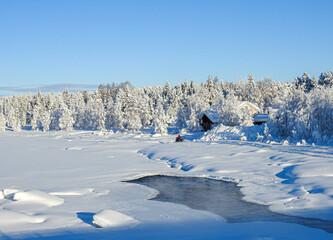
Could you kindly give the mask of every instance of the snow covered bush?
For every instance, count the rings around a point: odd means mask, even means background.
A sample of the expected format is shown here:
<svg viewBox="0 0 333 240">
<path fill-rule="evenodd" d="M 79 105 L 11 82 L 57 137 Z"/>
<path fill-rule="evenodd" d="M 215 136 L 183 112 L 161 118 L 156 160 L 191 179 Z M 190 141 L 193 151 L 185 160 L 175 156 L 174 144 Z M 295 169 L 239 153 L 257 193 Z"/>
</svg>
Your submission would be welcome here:
<svg viewBox="0 0 333 240">
<path fill-rule="evenodd" d="M 275 102 L 275 108 L 279 110 L 275 114 L 273 119 L 268 124 L 270 134 L 275 137 L 280 137 L 292 140 L 300 140 L 302 139 L 311 140 L 315 142 L 326 142 L 333 139 L 333 88 L 327 88 L 319 87 L 306 94 L 302 89 L 297 89 L 293 88 L 282 93 L 280 100 Z"/>
</svg>

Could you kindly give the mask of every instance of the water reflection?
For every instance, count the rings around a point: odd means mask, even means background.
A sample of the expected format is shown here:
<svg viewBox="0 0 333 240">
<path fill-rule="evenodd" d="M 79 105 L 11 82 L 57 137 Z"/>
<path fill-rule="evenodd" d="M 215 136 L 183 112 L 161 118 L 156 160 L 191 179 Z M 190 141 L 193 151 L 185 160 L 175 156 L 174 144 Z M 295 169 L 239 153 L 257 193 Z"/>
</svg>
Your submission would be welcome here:
<svg viewBox="0 0 333 240">
<path fill-rule="evenodd" d="M 238 186 L 234 183 L 225 181 L 196 177 L 180 177 L 156 175 L 154 176 L 149 176 L 126 182 L 141 184 L 156 189 L 159 193 L 153 200 L 176 203 L 185 205 L 193 209 L 208 211 L 221 216 L 226 219 L 228 223 L 236 223 L 258 221 L 263 221 L 280 222 L 300 224 L 308 227 L 317 228 L 333 234 L 333 221 L 322 220 L 318 219 L 297 217 L 274 213 L 269 210 L 268 206 L 247 202 L 242 200 L 243 196 Z"/>
</svg>

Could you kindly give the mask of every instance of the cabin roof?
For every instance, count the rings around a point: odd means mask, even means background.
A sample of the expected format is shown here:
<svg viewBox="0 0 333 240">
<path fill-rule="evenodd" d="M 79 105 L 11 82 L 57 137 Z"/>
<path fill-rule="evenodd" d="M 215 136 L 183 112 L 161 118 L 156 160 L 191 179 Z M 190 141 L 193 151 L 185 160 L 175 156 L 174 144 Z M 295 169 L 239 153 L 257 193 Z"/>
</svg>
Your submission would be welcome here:
<svg viewBox="0 0 333 240">
<path fill-rule="evenodd" d="M 269 119 L 269 114 L 259 114 L 255 116 L 253 120 L 255 121 L 253 122 L 267 122 Z"/>
<path fill-rule="evenodd" d="M 213 123 L 217 123 L 221 120 L 220 119 L 218 112 L 214 110 L 211 109 L 204 111 L 201 116 L 202 119 L 203 115 L 206 115 Z"/>
<path fill-rule="evenodd" d="M 246 104 L 247 104 L 251 106 L 259 112 L 260 110 L 260 108 L 254 104 L 250 102 L 246 101 L 241 101 L 238 107 L 240 108 Z"/>
<path fill-rule="evenodd" d="M 216 105 L 214 105 L 211 109 L 205 110 L 207 111 L 202 112 L 200 118 L 201 118 L 205 115 L 206 115 L 208 119 L 212 121 L 214 123 L 219 123 L 221 119 L 216 109 Z M 242 101 L 238 106 L 239 110 L 243 105 L 248 104 L 258 111 L 258 112 L 260 111 L 259 107 L 258 107 L 250 102 L 246 101 Z M 268 120 L 268 116 L 267 115 L 267 119 L 266 122 Z"/>
</svg>

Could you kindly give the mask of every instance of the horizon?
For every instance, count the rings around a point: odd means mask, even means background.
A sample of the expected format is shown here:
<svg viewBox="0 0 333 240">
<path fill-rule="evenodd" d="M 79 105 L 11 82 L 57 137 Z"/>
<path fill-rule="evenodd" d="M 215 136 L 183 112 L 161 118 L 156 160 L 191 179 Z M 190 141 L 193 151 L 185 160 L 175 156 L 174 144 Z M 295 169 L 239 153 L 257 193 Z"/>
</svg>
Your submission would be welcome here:
<svg viewBox="0 0 333 240">
<path fill-rule="evenodd" d="M 63 83 L 32 85 L 10 86 L 0 86 L 0 97 L 10 96 L 15 95 L 23 95 L 34 94 L 40 91 L 43 93 L 60 93 L 66 90 L 66 89 L 70 92 L 82 91 L 86 90 L 87 91 L 97 91 L 100 85 L 104 85 L 105 86 L 109 84 L 119 84 L 128 82 L 134 87 L 139 88 L 157 86 L 164 86 L 167 81 L 163 84 L 157 85 L 159 84 L 150 85 L 136 86 L 127 80 L 126 82 L 116 82 L 93 84 L 87 84 L 67 83 Z M 240 82 L 240 81 L 246 83 L 248 76 L 242 76 L 238 77 L 237 81 L 231 81 L 223 80 L 223 78 L 218 78 L 218 76 L 212 77 L 214 76 L 209 75 L 206 79 L 200 82 L 193 82 L 198 85 L 206 82 L 209 76 L 210 77 L 214 78 L 217 77 L 220 83 L 222 81 L 231 83 Z M 255 84 L 258 81 L 262 81 L 266 79 L 270 79 L 276 82 L 275 80 L 268 76 L 261 79 L 254 79 Z M 172 88 L 177 86 L 177 85 L 186 81 L 191 81 L 186 78 L 182 81 L 180 81 L 176 84 L 171 84 L 169 83 Z M 310 76 L 311 78 L 315 76 L 319 79 L 319 75 Z M 293 84 L 294 80 L 292 81 L 284 81 Z M 296 77 L 301 77 L 304 73 L 298 76 Z"/>
<path fill-rule="evenodd" d="M 250 1 L 220 1 L 212 0 L 203 2 L 198 0 L 166 1 L 155 2 L 150 0 L 137 1 L 93 1 L 89 0 L 75 1 L 15 1 L 1 2 L 0 7 L 3 11 L 0 17 L 0 25 L 3 35 L 0 39 L 0 89 L 8 88 L 20 92 L 20 88 L 39 86 L 55 86 L 57 90 L 59 85 L 82 86 L 105 84 L 114 82 L 118 83 L 128 81 L 137 87 L 163 85 L 167 81 L 173 86 L 187 79 L 196 83 L 204 82 L 209 75 L 230 82 L 237 82 L 239 78 L 246 79 L 250 73 L 258 80 L 269 77 L 278 82 L 293 82 L 295 77 L 301 76 L 305 72 L 312 76 L 318 76 L 322 73 L 332 69 L 333 45 L 329 42 L 333 35 L 333 20 L 329 10 L 333 7 L 333 1 L 266 1 L 262 0 Z"/>
</svg>

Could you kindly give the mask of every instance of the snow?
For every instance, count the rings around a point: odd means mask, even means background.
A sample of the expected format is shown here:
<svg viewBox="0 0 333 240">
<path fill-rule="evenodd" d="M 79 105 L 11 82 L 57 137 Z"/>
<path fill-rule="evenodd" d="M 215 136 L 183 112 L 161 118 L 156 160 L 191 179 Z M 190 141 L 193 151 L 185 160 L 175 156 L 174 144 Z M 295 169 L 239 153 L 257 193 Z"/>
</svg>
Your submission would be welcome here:
<svg viewBox="0 0 333 240">
<path fill-rule="evenodd" d="M 268 205 L 272 211 L 299 216 L 333 220 L 333 170 L 332 147 L 325 145 L 301 145 L 254 141 L 244 141 L 244 137 L 250 139 L 253 132 L 246 128 L 220 126 L 205 134 L 200 133 L 184 135 L 184 143 L 174 143 L 175 135 L 154 135 L 138 133 L 117 133 L 80 131 L 36 132 L 32 131 L 10 132 L 0 132 L 0 150 L 2 154 L 0 161 L 3 170 L 0 174 L 0 239 L 17 238 L 82 239 L 105 238 L 126 239 L 194 239 L 331 239 L 333 235 L 322 230 L 289 223 L 267 222 L 227 223 L 223 218 L 208 212 L 197 210 L 178 204 L 148 200 L 157 194 L 156 190 L 144 186 L 123 181 L 155 174 L 183 176 L 198 176 L 233 181 L 241 185 L 245 200 Z M 259 128 L 258 132 L 263 134 L 263 128 Z M 99 229 L 95 225 L 103 227 Z"/>
<path fill-rule="evenodd" d="M 42 204 L 47 206 L 50 207 L 56 206 L 60 205 L 64 203 L 64 200 L 60 198 L 38 190 L 29 190 L 31 191 L 27 191 L 21 192 L 22 191 L 16 192 L 13 196 L 13 200 L 21 202 L 26 202 L 38 204 Z"/>
<path fill-rule="evenodd" d="M 62 196 L 77 196 L 86 195 L 91 193 L 95 190 L 91 188 L 84 188 L 82 189 L 67 189 L 67 190 L 65 189 L 61 191 L 56 192 L 52 192 L 48 194 L 59 196 L 57 195 Z"/>
<path fill-rule="evenodd" d="M 93 216 L 93 222 L 96 226 L 104 228 L 107 227 L 119 227 L 130 226 L 134 226 L 139 223 L 138 221 L 133 218 L 129 216 L 113 210 L 106 209 L 101 211 L 97 213 Z"/>
<path fill-rule="evenodd" d="M 269 119 L 269 114 L 259 114 L 255 116 L 254 117 L 254 122 L 259 123 L 264 123 L 268 121 Z"/>
<path fill-rule="evenodd" d="M 2 209 L 0 216 L 0 225 L 8 227 L 9 225 L 13 225 L 25 223 L 42 223 L 44 220 L 44 218 L 36 216 L 31 216 L 24 214 L 14 212 L 3 210 Z"/>
<path fill-rule="evenodd" d="M 201 114 L 201 118 L 204 116 L 202 115 L 206 115 L 213 123 L 217 123 L 220 122 L 220 117 L 217 111 L 213 109 L 210 109 L 205 111 Z"/>
<path fill-rule="evenodd" d="M 200 140 L 203 141 L 212 141 L 214 142 L 224 140 L 263 140 L 264 138 L 264 126 L 257 126 L 259 125 L 251 126 L 226 126 L 222 124 L 220 124 L 204 134 L 204 136 L 202 136 Z"/>
<path fill-rule="evenodd" d="M 197 142 L 192 142 L 185 145 L 179 145 L 165 144 L 161 146 L 153 146 L 140 151 L 152 159 L 166 161 L 170 167 L 180 169 L 188 172 L 188 174 L 224 179 L 238 182 L 242 189 L 246 200 L 253 202 L 269 205 L 272 210 L 277 212 L 308 217 L 315 217 L 333 220 L 333 205 L 332 197 L 333 183 L 333 162 L 330 151 L 319 156 L 316 155 L 320 148 L 306 147 L 299 149 L 291 145 L 289 149 L 282 145 L 270 145 L 262 143 L 254 143 L 250 144 L 237 141 L 223 142 L 223 145 L 217 144 Z M 319 209 L 326 209 L 328 214 L 317 214 Z M 182 153 L 186 152 L 186 156 L 178 153 Z"/>
</svg>

